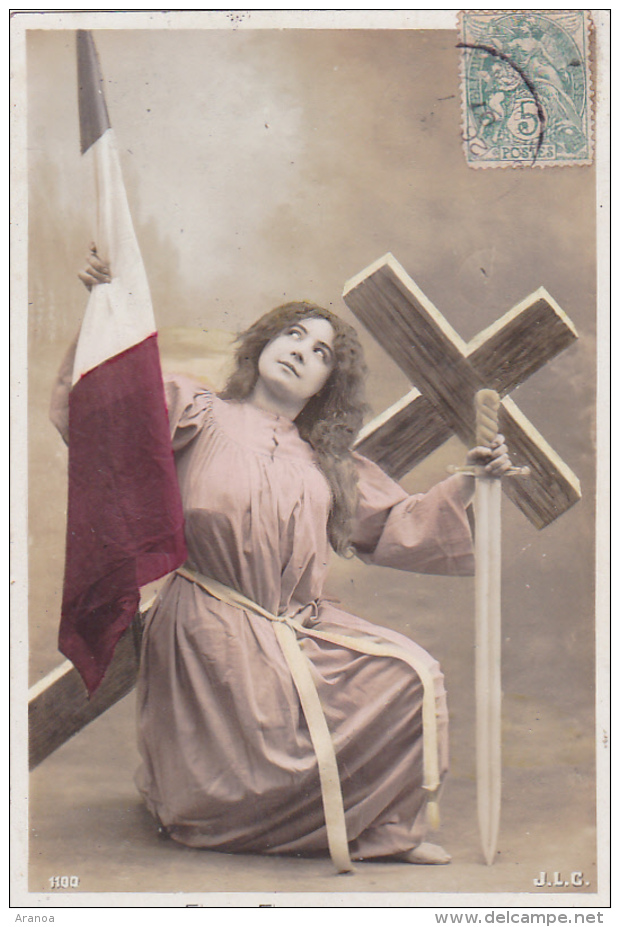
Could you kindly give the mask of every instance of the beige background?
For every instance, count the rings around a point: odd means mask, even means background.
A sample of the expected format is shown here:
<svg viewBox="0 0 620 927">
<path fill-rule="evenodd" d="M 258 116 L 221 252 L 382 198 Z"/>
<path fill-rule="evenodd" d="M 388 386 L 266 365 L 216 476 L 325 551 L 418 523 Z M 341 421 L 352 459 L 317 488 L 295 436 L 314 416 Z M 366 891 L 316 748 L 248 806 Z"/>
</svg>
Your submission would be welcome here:
<svg viewBox="0 0 620 927">
<path fill-rule="evenodd" d="M 325 864 L 223 857 L 159 844 L 131 783 L 135 761 L 131 696 L 50 758 L 32 775 L 31 892 L 45 891 L 59 866 L 83 874 L 80 891 L 303 891 L 530 892 L 540 871 L 583 871 L 591 887 L 570 890 L 572 900 L 596 888 L 595 673 L 596 184 L 596 168 L 476 170 L 467 168 L 461 147 L 458 36 L 453 30 L 226 28 L 211 29 L 105 29 L 95 31 L 112 125 L 117 133 L 130 202 L 152 287 L 166 367 L 217 379 L 228 335 L 287 298 L 310 298 L 352 320 L 341 298 L 344 281 L 390 250 L 466 341 L 543 284 L 579 329 L 579 341 L 511 395 L 582 482 L 583 501 L 541 533 L 505 500 L 503 554 L 504 817 L 498 862 L 491 870 L 481 865 L 475 819 L 472 580 L 413 576 L 338 560 L 328 589 L 359 614 L 408 633 L 439 658 L 446 673 L 452 720 L 452 775 L 446 791 L 441 840 L 455 857 L 452 866 L 437 871 L 368 865 L 353 885 L 332 884 Z M 66 491 L 66 449 L 46 419 L 53 375 L 84 310 L 86 294 L 76 278 L 90 240 L 88 179 L 80 171 L 73 33 L 67 29 L 34 29 L 26 34 L 27 66 L 29 221 L 29 644 L 31 684 L 60 662 L 55 643 L 60 607 Z M 363 332 L 371 367 L 370 398 L 376 413 L 408 390 L 407 381 Z M 409 489 L 420 489 L 443 477 L 448 463 L 460 462 L 465 450 L 455 439 L 404 480 Z"/>
</svg>

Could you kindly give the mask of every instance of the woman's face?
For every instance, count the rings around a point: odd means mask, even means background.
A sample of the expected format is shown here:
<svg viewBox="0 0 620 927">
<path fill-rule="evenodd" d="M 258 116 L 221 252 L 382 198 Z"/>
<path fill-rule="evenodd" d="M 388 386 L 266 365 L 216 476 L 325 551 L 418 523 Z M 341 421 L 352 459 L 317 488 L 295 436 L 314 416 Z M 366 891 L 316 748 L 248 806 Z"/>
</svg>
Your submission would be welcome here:
<svg viewBox="0 0 620 927">
<path fill-rule="evenodd" d="M 294 404 L 301 404 L 300 408 L 324 386 L 334 367 L 334 329 L 328 320 L 318 317 L 310 317 L 291 324 L 265 346 L 259 358 L 258 371 L 260 384 L 275 398 Z"/>
</svg>

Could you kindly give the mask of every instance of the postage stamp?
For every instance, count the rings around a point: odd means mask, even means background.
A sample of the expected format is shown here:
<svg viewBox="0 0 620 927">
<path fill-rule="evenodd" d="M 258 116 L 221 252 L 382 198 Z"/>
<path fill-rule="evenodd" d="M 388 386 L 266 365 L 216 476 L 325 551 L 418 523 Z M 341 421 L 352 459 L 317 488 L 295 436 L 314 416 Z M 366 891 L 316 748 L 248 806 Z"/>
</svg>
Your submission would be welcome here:
<svg viewBox="0 0 620 927">
<path fill-rule="evenodd" d="M 460 17 L 462 128 L 467 163 L 473 167 L 532 167 L 586 165 L 591 163 L 593 152 L 593 123 L 589 51 L 591 20 L 587 10 L 552 11 L 502 11 L 464 12 Z"/>
</svg>

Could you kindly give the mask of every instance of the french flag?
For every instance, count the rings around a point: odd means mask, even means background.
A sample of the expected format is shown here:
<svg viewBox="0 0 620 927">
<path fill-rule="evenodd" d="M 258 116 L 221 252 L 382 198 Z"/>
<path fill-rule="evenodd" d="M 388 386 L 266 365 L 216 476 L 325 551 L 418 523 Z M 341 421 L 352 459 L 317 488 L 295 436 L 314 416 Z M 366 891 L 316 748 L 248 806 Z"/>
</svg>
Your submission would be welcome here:
<svg viewBox="0 0 620 927">
<path fill-rule="evenodd" d="M 77 47 L 81 148 L 84 161 L 92 161 L 96 202 L 95 239 L 100 257 L 111 268 L 112 282 L 92 287 L 77 345 L 69 403 L 69 489 L 65 573 L 59 641 L 59 650 L 74 663 L 91 695 L 99 686 L 113 657 L 116 644 L 139 610 L 140 588 L 180 566 L 186 559 L 182 509 L 171 445 L 154 315 L 148 284 L 129 211 L 114 134 L 109 121 L 95 45 L 90 32 L 77 31 Z"/>
</svg>

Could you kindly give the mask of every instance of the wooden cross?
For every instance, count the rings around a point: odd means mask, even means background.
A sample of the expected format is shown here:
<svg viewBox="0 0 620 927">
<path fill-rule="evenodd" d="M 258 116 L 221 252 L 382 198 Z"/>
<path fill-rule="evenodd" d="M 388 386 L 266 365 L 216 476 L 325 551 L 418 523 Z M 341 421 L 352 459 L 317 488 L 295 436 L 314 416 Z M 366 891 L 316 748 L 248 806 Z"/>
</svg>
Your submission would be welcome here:
<svg viewBox="0 0 620 927">
<path fill-rule="evenodd" d="M 499 430 L 505 437 L 515 466 L 530 468 L 527 478 L 516 477 L 503 481 L 504 491 L 539 530 L 549 524 L 581 498 L 579 480 L 506 394 L 577 339 L 577 333 L 571 321 L 542 287 L 469 342 L 465 343 L 390 253 L 347 282 L 343 296 L 347 305 L 412 382 L 414 389 L 364 428 L 355 447 L 396 478 L 400 478 L 455 433 L 469 447 L 475 436 L 474 396 L 481 388 L 495 389 L 503 399 L 499 417 Z"/>
<path fill-rule="evenodd" d="M 344 301 L 407 375 L 416 388 L 366 426 L 356 446 L 395 478 L 400 478 L 455 433 L 469 446 L 474 437 L 474 395 L 482 386 L 494 389 L 504 398 L 500 412 L 500 430 L 505 436 L 515 464 L 531 468 L 527 480 L 517 477 L 503 481 L 504 490 L 538 529 L 550 523 L 580 498 L 579 481 L 506 394 L 576 339 L 576 330 L 561 309 L 542 288 L 509 312 L 495 324 L 466 344 L 391 255 L 385 256 L 347 283 Z M 101 687 L 89 701 L 77 672 L 67 660 L 31 689 L 29 701 L 29 737 L 30 769 L 35 767 L 66 740 L 132 690 L 138 674 L 139 619 L 121 641 Z"/>
<path fill-rule="evenodd" d="M 581 498 L 578 480 L 505 394 L 577 338 L 574 326 L 542 287 L 467 345 L 390 254 L 347 283 L 344 294 L 345 302 L 414 383 L 415 389 L 368 427 L 356 445 L 397 477 L 441 444 L 454 432 L 468 446 L 485 440 L 476 436 L 476 404 L 482 413 L 480 434 L 504 434 L 515 464 L 528 475 L 502 480 L 503 489 L 538 529 L 546 526 Z M 476 513 L 478 525 L 476 544 L 476 738 L 478 813 L 481 841 L 487 865 L 493 864 L 499 831 L 501 799 L 501 555 L 500 484 L 481 475 L 476 485 Z"/>
</svg>

